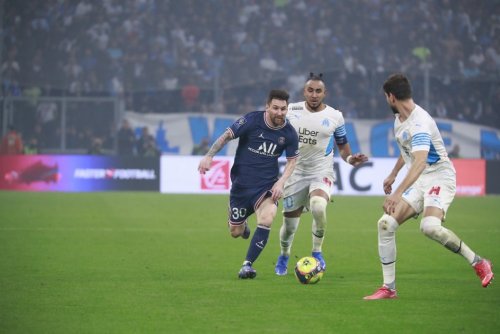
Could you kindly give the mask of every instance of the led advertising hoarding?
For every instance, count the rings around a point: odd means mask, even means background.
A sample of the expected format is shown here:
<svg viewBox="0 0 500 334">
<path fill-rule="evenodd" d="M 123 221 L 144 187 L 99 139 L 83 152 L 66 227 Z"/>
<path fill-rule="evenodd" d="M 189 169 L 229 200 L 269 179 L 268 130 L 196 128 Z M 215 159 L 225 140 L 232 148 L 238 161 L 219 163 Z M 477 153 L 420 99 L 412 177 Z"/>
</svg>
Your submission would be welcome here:
<svg viewBox="0 0 500 334">
<path fill-rule="evenodd" d="M 32 191 L 58 191 L 77 192 L 123 190 L 154 191 L 159 191 L 159 160 L 155 158 L 140 159 L 134 158 L 122 158 L 102 156 L 90 156 L 76 155 L 72 156 L 52 155 L 20 155 L 16 156 L 0 156 L 0 189 L 9 190 Z"/>
<path fill-rule="evenodd" d="M 233 158 L 226 156 L 218 156 L 214 157 L 212 168 L 204 175 L 200 175 L 197 169 L 201 156 L 162 156 L 161 161 L 161 178 L 160 191 L 164 193 L 190 193 L 213 194 L 228 194 L 231 185 L 230 174 Z M 383 181 L 387 176 L 394 166 L 397 159 L 393 158 L 372 158 L 366 163 L 355 168 L 340 159 L 334 158 L 336 179 L 332 194 L 337 195 L 384 195 L 382 187 Z M 485 165 L 484 160 L 478 160 L 459 159 L 453 161 L 457 172 L 457 195 L 477 196 L 485 194 Z M 392 189 L 398 185 L 406 174 L 406 170 L 404 167 L 400 172 Z M 281 167 L 284 167 L 285 159 L 280 159 Z"/>
</svg>

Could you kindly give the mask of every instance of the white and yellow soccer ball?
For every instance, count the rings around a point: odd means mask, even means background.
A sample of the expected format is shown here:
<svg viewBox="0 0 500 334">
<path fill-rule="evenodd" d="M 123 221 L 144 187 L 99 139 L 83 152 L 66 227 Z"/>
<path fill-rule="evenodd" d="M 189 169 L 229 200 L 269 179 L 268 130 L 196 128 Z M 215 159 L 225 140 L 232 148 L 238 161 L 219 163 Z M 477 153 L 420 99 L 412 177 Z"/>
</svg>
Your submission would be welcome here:
<svg viewBox="0 0 500 334">
<path fill-rule="evenodd" d="M 300 283 L 305 284 L 315 284 L 319 282 L 323 276 L 324 272 L 319 262 L 316 258 L 309 256 L 300 259 L 297 263 L 295 267 L 295 275 Z"/>
</svg>

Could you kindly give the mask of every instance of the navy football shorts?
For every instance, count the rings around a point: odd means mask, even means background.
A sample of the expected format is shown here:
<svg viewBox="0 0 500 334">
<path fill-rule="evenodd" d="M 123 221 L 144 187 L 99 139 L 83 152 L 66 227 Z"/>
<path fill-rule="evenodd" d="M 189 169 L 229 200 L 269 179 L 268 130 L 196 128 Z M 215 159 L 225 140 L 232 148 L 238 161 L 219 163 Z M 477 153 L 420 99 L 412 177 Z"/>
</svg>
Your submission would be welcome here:
<svg viewBox="0 0 500 334">
<path fill-rule="evenodd" d="M 242 188 L 233 185 L 231 189 L 230 194 L 228 213 L 228 220 L 231 225 L 240 225 L 244 223 L 249 216 L 253 214 L 263 200 L 268 197 L 272 196 L 271 189 L 274 183 L 255 188 Z"/>
</svg>

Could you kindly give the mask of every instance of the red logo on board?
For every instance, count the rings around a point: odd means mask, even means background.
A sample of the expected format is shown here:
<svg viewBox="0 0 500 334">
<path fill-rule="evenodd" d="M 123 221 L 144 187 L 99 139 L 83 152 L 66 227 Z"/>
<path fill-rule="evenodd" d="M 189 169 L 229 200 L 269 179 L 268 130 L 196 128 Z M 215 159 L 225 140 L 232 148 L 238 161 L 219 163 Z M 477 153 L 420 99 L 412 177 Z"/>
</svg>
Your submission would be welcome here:
<svg viewBox="0 0 500 334">
<path fill-rule="evenodd" d="M 220 190 L 229 189 L 230 179 L 230 161 L 216 161 L 216 160 L 212 162 L 211 169 L 204 174 L 201 174 L 201 189 L 206 190 Z"/>
</svg>

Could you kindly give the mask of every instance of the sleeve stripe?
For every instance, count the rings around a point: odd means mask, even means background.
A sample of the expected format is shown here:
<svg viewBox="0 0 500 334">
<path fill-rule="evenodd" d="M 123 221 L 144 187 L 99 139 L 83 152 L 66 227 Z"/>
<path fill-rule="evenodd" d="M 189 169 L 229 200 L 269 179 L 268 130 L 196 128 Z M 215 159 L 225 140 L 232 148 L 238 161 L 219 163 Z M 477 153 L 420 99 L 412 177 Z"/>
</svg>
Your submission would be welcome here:
<svg viewBox="0 0 500 334">
<path fill-rule="evenodd" d="M 347 134 L 346 130 L 345 125 L 340 125 L 342 126 L 337 127 L 334 133 L 334 135 L 336 138 L 346 136 Z"/>
<path fill-rule="evenodd" d="M 345 124 L 344 124 L 340 126 L 336 128 L 336 129 L 334 132 L 335 142 L 338 144 L 342 145 L 347 143 L 348 142 L 347 138 L 347 134 L 345 126 Z"/>
<path fill-rule="evenodd" d="M 411 142 L 412 146 L 430 146 L 431 140 L 430 134 L 424 133 L 417 133 L 412 137 L 412 141 Z"/>
<path fill-rule="evenodd" d="M 428 144 L 431 142 L 428 140 L 412 140 L 412 143 L 413 145 L 418 144 Z"/>
</svg>

